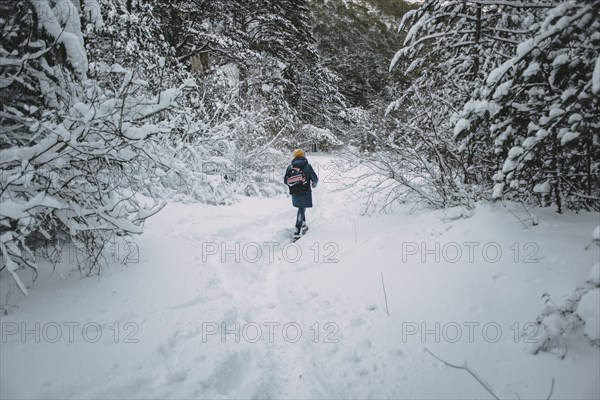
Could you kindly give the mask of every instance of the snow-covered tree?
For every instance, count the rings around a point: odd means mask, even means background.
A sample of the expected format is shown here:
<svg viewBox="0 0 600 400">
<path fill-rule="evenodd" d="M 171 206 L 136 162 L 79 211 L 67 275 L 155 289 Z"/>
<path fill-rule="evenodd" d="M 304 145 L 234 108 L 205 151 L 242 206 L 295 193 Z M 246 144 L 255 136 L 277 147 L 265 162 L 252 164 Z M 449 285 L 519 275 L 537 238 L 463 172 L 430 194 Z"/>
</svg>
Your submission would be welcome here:
<svg viewBox="0 0 600 400">
<path fill-rule="evenodd" d="M 149 89 L 147 82 L 117 64 L 106 67 L 102 73 L 113 77 L 97 80 L 89 78 L 89 57 L 80 23 L 80 11 L 92 29 L 102 29 L 102 20 L 95 1 L 87 1 L 81 11 L 78 3 L 67 0 L 22 0 L 9 4 L 2 2 L 0 57 L 1 112 L 0 127 L 0 245 L 2 264 L 13 276 L 23 292 L 27 292 L 16 271 L 23 267 L 36 268 L 35 249 L 41 245 L 61 248 L 66 242 L 76 247 L 79 267 L 86 274 L 100 267 L 103 249 L 118 236 L 140 233 L 145 219 L 159 210 L 162 205 L 140 194 L 155 161 L 145 146 L 154 137 L 171 128 L 157 117 L 173 105 L 183 88 L 163 90 Z M 100 83 L 110 81 L 119 85 L 106 86 Z"/>
<path fill-rule="evenodd" d="M 414 77 L 411 84 L 402 90 L 402 94 L 388 109 L 389 114 L 399 118 L 399 132 L 394 135 L 394 145 L 406 146 L 406 137 L 411 136 L 411 147 L 417 147 L 416 151 L 424 155 L 427 162 L 434 161 L 435 168 L 426 167 L 429 180 L 449 192 L 444 197 L 457 199 L 489 197 L 495 179 L 504 179 L 497 172 L 507 155 L 495 150 L 498 143 L 497 138 L 505 134 L 509 136 L 514 125 L 507 121 L 494 123 L 491 127 L 475 117 L 495 112 L 491 99 L 497 97 L 513 98 L 515 92 L 510 89 L 510 78 L 495 85 L 501 77 L 514 76 L 505 72 L 513 66 L 513 54 L 523 50 L 541 28 L 545 17 L 552 4 L 544 1 L 518 2 L 468 0 L 459 2 L 453 1 L 428 0 L 418 10 L 407 13 L 399 28 L 408 30 L 403 48 L 392 59 L 391 69 L 399 66 Z M 511 103 L 507 101 L 501 115 L 507 118 L 516 114 Z M 518 157 L 515 149 L 510 158 Z M 526 87 L 534 92 L 539 88 Z M 416 172 L 424 171 L 421 165 Z M 420 148 L 431 149 L 424 152 Z"/>
<path fill-rule="evenodd" d="M 324 65 L 340 77 L 339 88 L 350 107 L 358 107 L 369 108 L 382 98 L 390 98 L 388 89 L 398 77 L 389 75 L 387 67 L 390 59 L 397 49 L 397 45 L 403 34 L 396 33 L 396 25 L 390 15 L 373 9 L 366 4 L 339 0 L 311 0 L 314 17 L 313 30 L 320 56 Z M 402 0 L 389 5 L 386 9 L 389 13 L 406 11 L 410 8 Z"/>
<path fill-rule="evenodd" d="M 472 126 L 480 126 L 489 131 L 486 136 L 494 141 L 487 154 L 499 156 L 499 164 L 496 168 L 494 178 L 496 182 L 493 195 L 497 198 L 505 194 L 512 198 L 523 199 L 538 197 L 542 205 L 555 204 L 560 213 L 564 207 L 595 209 L 600 208 L 600 138 L 598 134 L 600 115 L 600 4 L 596 1 L 568 1 L 557 5 L 530 27 L 530 37 L 522 41 L 506 61 L 487 75 L 483 89 L 476 98 L 466 104 L 456 128 L 458 134 L 470 131 Z M 467 136 L 465 142 L 473 141 L 473 137 Z"/>
<path fill-rule="evenodd" d="M 163 34 L 176 54 L 178 61 L 186 63 L 192 72 L 206 82 L 208 91 L 213 93 L 220 87 L 225 91 L 218 95 L 228 98 L 227 109 L 231 112 L 236 109 L 240 113 L 261 113 L 269 123 L 264 125 L 271 137 L 275 136 L 282 127 L 295 120 L 302 105 L 299 99 L 302 90 L 301 83 L 308 71 L 313 71 L 317 56 L 310 47 L 311 35 L 307 22 L 310 16 L 304 1 L 270 1 L 266 0 L 244 1 L 209 1 L 171 2 L 155 0 L 155 13 L 160 16 Z M 215 106 L 210 97 L 205 97 L 203 108 L 213 110 Z M 222 85 L 213 83 L 223 82 L 223 73 L 229 76 L 229 83 Z M 230 97 L 229 89 L 233 87 L 237 92 L 237 98 Z"/>
</svg>

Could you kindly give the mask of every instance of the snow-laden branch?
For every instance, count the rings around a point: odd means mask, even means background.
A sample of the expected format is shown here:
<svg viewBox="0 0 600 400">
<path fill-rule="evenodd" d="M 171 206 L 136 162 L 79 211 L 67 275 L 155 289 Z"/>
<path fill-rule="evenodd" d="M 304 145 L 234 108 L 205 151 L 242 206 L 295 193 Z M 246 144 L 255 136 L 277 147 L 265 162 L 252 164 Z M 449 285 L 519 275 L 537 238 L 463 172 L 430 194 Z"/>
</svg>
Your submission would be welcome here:
<svg viewBox="0 0 600 400">
<path fill-rule="evenodd" d="M 71 65 L 81 78 L 85 78 L 88 70 L 88 61 L 80 25 L 78 11 L 74 4 L 69 0 L 58 0 L 54 9 L 50 5 L 49 0 L 30 0 L 34 7 L 41 27 L 52 37 L 64 46 L 66 51 L 67 57 Z M 55 15 L 55 10 L 60 11 L 59 15 Z"/>
<path fill-rule="evenodd" d="M 551 28 L 544 31 L 532 38 L 524 42 L 520 43 L 517 49 L 516 56 L 506 62 L 490 73 L 486 83 L 491 87 L 492 91 L 499 82 L 503 79 L 505 74 L 516 65 L 521 62 L 537 48 L 543 47 L 543 43 L 567 29 L 576 21 L 589 14 L 592 7 L 588 5 L 580 8 L 573 16 L 563 16 L 557 23 L 552 25 Z M 564 3 L 557 7 L 555 12 L 564 15 L 568 9 L 575 6 Z M 542 26 L 546 25 L 557 17 L 553 12 L 546 20 Z"/>
<path fill-rule="evenodd" d="M 471 4 L 485 6 L 503 6 L 511 8 L 517 8 L 532 9 L 536 8 L 547 9 L 551 9 L 557 5 L 553 2 L 534 2 L 520 1 L 498 0 L 468 0 L 464 1 L 446 1 L 445 6 L 462 5 L 466 3 Z"/>
<path fill-rule="evenodd" d="M 456 30 L 444 32 L 439 32 L 427 35 L 410 44 L 409 46 L 403 48 L 397 52 L 392 59 L 388 71 L 392 72 L 394 68 L 403 56 L 407 55 L 411 50 L 416 48 L 424 42 L 429 41 L 443 37 L 461 35 L 474 34 L 476 30 L 470 29 L 465 30 Z"/>
</svg>

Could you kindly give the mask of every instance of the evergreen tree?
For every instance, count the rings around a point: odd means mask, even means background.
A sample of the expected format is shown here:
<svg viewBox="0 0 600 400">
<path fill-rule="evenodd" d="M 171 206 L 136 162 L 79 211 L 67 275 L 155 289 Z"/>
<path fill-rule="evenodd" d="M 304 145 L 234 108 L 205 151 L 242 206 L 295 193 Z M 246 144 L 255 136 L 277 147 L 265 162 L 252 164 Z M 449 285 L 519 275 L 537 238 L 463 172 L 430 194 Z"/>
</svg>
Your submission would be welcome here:
<svg viewBox="0 0 600 400">
<path fill-rule="evenodd" d="M 510 59 L 488 74 L 484 89 L 478 98 L 465 105 L 460 126 L 477 124 L 489 129 L 494 142 L 487 152 L 499 154 L 501 162 L 496 171 L 494 197 L 501 197 L 504 192 L 511 198 L 529 200 L 535 197 L 544 205 L 554 204 L 560 213 L 564 207 L 599 209 L 600 187 L 599 169 L 600 141 L 597 130 L 600 125 L 598 82 L 600 47 L 600 4 L 594 1 L 562 2 L 547 12 L 531 30 L 531 37 L 521 42 Z M 594 87 L 594 70 L 596 74 L 596 87 Z"/>
<path fill-rule="evenodd" d="M 387 66 L 403 36 L 397 33 L 395 25 L 389 21 L 391 16 L 372 10 L 364 4 L 339 0 L 313 0 L 312 5 L 315 16 L 313 31 L 317 42 L 317 47 L 322 58 L 322 63 L 340 77 L 339 89 L 351 107 L 361 107 L 368 108 L 382 97 L 389 97 L 389 87 L 394 85 L 399 78 L 389 74 Z M 406 3 L 401 1 L 396 3 L 396 12 L 405 9 Z"/>
</svg>

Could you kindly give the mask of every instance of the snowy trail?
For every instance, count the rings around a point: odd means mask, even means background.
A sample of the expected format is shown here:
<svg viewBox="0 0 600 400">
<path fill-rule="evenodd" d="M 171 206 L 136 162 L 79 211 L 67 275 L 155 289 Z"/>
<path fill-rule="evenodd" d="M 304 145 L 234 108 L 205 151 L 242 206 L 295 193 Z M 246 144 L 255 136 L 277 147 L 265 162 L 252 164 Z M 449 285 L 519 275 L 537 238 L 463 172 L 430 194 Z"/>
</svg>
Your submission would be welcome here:
<svg viewBox="0 0 600 400">
<path fill-rule="evenodd" d="M 457 210 L 365 217 L 358 216 L 359 205 L 338 189 L 345 177 L 335 158 L 309 156 L 322 181 L 314 193 L 315 208 L 307 211 L 309 233 L 295 244 L 289 245 L 295 214 L 288 197 L 243 200 L 240 204 L 224 207 L 170 204 L 148 223 L 139 243 L 140 263 L 110 267 L 98 278 L 60 280 L 56 275 L 42 276 L 31 297 L 20 301 L 18 310 L 1 321 L 31 329 L 37 321 L 42 326 L 37 344 L 34 335 L 8 335 L 3 343 L 1 398 L 450 398 L 488 398 L 488 393 L 465 373 L 445 368 L 422 349 L 426 347 L 453 363 L 467 362 L 503 397 L 546 397 L 551 377 L 557 378 L 556 397 L 598 398 L 599 390 L 591 384 L 600 371 L 597 353 L 571 343 L 566 361 L 549 354 L 530 356 L 521 338 L 515 339 L 511 327 L 533 321 L 543 306 L 539 295 L 547 291 L 560 300 L 585 278 L 596 254 L 580 250 L 586 239 L 585 229 L 595 226 L 590 214 L 571 215 L 569 220 L 559 220 L 550 212 L 542 211 L 539 230 L 525 230 L 503 210 L 482 206 L 471 219 L 441 222 Z M 514 242 L 539 244 L 537 264 L 514 262 L 512 252 L 497 263 L 461 259 L 454 263 L 436 261 L 433 257 L 401 259 L 401 243 L 447 244 L 474 241 L 498 243 L 506 253 Z M 482 339 L 482 325 L 492 322 L 502 329 L 502 337 L 495 341 Z M 422 327 L 432 331 L 437 323 L 444 327 L 463 327 L 462 337 L 453 342 L 451 329 L 421 335 Z M 49 344 L 54 322 L 62 328 L 62 338 Z M 473 341 L 468 340 L 464 323 L 478 323 Z M 384 274 L 390 315 L 386 314 L 380 276 Z M 64 323 L 76 323 L 72 342 Z M 96 341 L 90 340 L 99 327 L 103 336 Z M 419 333 L 407 335 L 415 326 Z M 82 327 L 91 324 L 85 336 Z M 565 368 L 565 362 L 578 368 Z"/>
<path fill-rule="evenodd" d="M 212 386 L 213 392 L 203 390 L 202 396 L 248 397 L 249 390 L 261 397 L 330 397 L 334 394 L 319 381 L 319 377 L 309 372 L 312 368 L 306 363 L 315 361 L 305 356 L 313 352 L 311 345 L 317 333 L 309 329 L 315 325 L 304 316 L 312 311 L 297 304 L 305 288 L 294 287 L 290 272 L 297 268 L 310 268 L 307 255 L 296 261 L 288 261 L 282 249 L 287 248 L 293 253 L 300 248 L 305 256 L 309 253 L 307 240 L 324 225 L 334 222 L 322 212 L 311 218 L 320 222 L 312 225 L 310 233 L 295 245 L 288 245 L 295 213 L 288 198 L 273 200 L 255 200 L 247 202 L 243 207 L 234 206 L 215 217 L 219 226 L 217 229 L 198 229 L 205 218 L 181 219 L 172 237 L 188 239 L 194 246 L 195 260 L 203 257 L 203 250 L 218 248 L 218 254 L 204 255 L 209 262 L 202 261 L 202 270 L 208 269 L 212 285 L 206 288 L 207 292 L 216 291 L 214 300 L 202 302 L 192 299 L 178 307 L 201 306 L 204 315 L 214 302 L 214 312 L 203 318 L 200 332 L 196 318 L 181 336 L 178 330 L 167 340 L 169 344 L 165 354 L 182 352 L 178 348 L 198 348 L 210 346 L 210 357 L 220 361 L 202 386 Z M 172 361 L 165 379 L 168 383 L 173 375 L 181 380 L 188 380 L 188 370 L 202 370 L 205 359 L 200 358 L 198 363 L 185 358 Z M 327 191 L 320 196 L 315 191 L 315 202 L 327 201 Z M 217 334 L 203 338 L 201 332 L 217 328 Z M 222 336 L 224 325 L 227 329 L 236 331 L 241 338 L 232 333 Z M 260 246 L 260 254 L 251 254 L 243 249 L 257 250 Z M 178 324 L 179 318 L 168 324 Z M 314 291 L 309 296 L 318 297 Z M 218 293 L 227 293 L 221 298 Z M 259 334 L 262 340 L 254 339 Z M 284 325 L 290 328 L 284 332 Z M 180 392 L 184 397 L 188 392 Z"/>
</svg>

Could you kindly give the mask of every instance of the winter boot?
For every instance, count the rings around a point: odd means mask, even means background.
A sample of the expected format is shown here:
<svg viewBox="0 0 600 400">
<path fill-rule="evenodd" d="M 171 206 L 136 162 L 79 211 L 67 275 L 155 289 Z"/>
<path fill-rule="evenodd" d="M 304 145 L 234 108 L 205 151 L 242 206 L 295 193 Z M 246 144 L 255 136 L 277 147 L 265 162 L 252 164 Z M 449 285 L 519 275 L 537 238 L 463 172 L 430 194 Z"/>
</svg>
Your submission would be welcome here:
<svg viewBox="0 0 600 400">
<path fill-rule="evenodd" d="M 307 232 L 309 228 L 306 223 L 307 222 L 303 222 L 302 224 L 301 231 L 302 235 L 303 235 Z"/>
<path fill-rule="evenodd" d="M 294 234 L 293 236 L 293 240 L 296 240 L 300 238 L 301 237 L 300 233 L 300 229 L 299 228 L 295 228 Z"/>
</svg>

